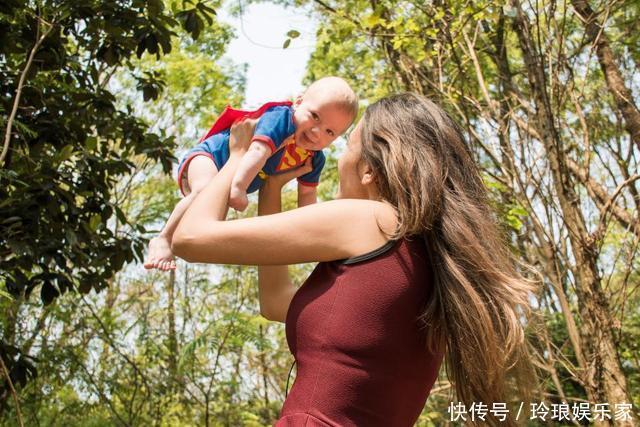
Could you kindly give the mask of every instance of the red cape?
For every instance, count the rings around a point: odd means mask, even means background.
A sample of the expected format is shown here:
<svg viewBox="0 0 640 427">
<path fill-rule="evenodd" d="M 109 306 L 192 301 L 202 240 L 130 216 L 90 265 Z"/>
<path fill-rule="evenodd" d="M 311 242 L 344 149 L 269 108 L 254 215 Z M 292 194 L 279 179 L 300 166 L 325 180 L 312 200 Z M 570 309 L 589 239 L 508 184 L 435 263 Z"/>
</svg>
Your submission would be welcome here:
<svg viewBox="0 0 640 427">
<path fill-rule="evenodd" d="M 277 106 L 291 106 L 293 102 L 287 101 L 280 102 L 267 102 L 256 110 L 252 111 L 239 110 L 231 108 L 230 106 L 226 106 L 221 114 L 208 132 L 201 138 L 199 142 L 203 141 L 211 136 L 224 130 L 229 129 L 234 122 L 241 118 L 258 118 L 269 108 Z"/>
</svg>

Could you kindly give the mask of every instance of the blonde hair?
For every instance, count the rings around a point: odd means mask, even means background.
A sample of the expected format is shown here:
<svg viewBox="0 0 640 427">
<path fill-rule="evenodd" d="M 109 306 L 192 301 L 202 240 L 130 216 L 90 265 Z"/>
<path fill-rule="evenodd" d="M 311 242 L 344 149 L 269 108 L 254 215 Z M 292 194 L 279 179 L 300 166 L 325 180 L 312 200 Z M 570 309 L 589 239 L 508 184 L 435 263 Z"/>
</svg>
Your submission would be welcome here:
<svg viewBox="0 0 640 427">
<path fill-rule="evenodd" d="M 352 122 L 357 117 L 359 106 L 359 101 L 357 96 L 346 80 L 336 76 L 328 76 L 319 79 L 314 82 L 306 89 L 305 93 L 317 91 L 322 92 L 327 91 L 331 91 L 332 100 L 335 106 L 341 109 L 352 117 Z"/>
<path fill-rule="evenodd" d="M 400 223 L 394 237 L 421 236 L 425 241 L 434 275 L 432 297 L 427 301 L 420 319 L 425 329 L 430 350 L 445 351 L 446 373 L 454 385 L 458 400 L 468 405 L 475 401 L 490 405 L 495 402 L 507 402 L 513 396 L 507 373 L 515 380 L 522 400 L 529 401 L 536 374 L 529 360 L 524 328 L 519 319 L 530 313 L 528 295 L 536 289 L 536 282 L 523 277 L 516 269 L 517 264 L 500 234 L 489 205 L 486 191 L 477 167 L 458 127 L 443 110 L 427 98 L 415 94 L 407 93 L 381 99 L 367 108 L 362 119 L 362 159 L 372 167 L 381 196 L 396 208 Z M 489 413 L 486 423 L 498 425 L 498 420 Z M 514 419 L 508 419 L 503 425 L 515 425 Z"/>
</svg>

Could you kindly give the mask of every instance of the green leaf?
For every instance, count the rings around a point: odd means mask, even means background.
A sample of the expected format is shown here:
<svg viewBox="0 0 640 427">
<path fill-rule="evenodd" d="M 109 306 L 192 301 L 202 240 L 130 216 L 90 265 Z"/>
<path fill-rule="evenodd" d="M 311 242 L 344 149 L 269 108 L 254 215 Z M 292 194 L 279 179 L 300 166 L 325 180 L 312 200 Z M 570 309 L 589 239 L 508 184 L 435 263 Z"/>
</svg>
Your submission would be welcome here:
<svg viewBox="0 0 640 427">
<path fill-rule="evenodd" d="M 40 294 L 43 305 L 48 305 L 56 298 L 61 294 L 52 282 L 48 281 L 43 282 L 41 289 L 41 293 Z"/>
<path fill-rule="evenodd" d="M 291 30 L 287 32 L 287 36 L 292 39 L 300 36 L 300 32 L 296 30 Z"/>
<path fill-rule="evenodd" d="M 76 233 L 72 230 L 68 228 L 68 229 L 65 230 L 65 236 L 68 244 L 72 246 L 74 246 L 78 244 L 78 239 Z"/>
<path fill-rule="evenodd" d="M 519 205 L 515 205 L 509 210 L 509 214 L 513 215 L 524 216 L 528 216 L 529 213 L 528 212 L 523 206 Z"/>
<path fill-rule="evenodd" d="M 97 137 L 93 136 L 88 136 L 85 140 L 85 148 L 90 151 L 94 151 L 97 147 L 97 143 L 98 143 Z"/>
<path fill-rule="evenodd" d="M 99 214 L 95 214 L 93 215 L 92 215 L 89 222 L 89 226 L 91 230 L 96 231 L 102 222 L 102 218 Z"/>
<path fill-rule="evenodd" d="M 283 45 L 283 49 L 287 49 L 289 46 L 291 42 L 291 39 L 286 39 Z"/>
<path fill-rule="evenodd" d="M 65 145 L 60 151 L 57 156 L 59 161 L 62 162 L 69 159 L 72 156 L 73 152 L 73 146 L 71 145 Z"/>
<path fill-rule="evenodd" d="M 9 225 L 16 222 L 21 222 L 21 217 L 17 216 L 13 216 L 2 220 L 2 221 L 0 224 L 5 225 Z"/>
<path fill-rule="evenodd" d="M 13 297 L 8 293 L 2 289 L 0 289 L 0 296 L 1 298 L 5 298 L 9 300 L 13 300 Z"/>
<path fill-rule="evenodd" d="M 364 26 L 368 28 L 372 28 L 377 26 L 381 24 L 383 21 L 380 17 L 380 16 L 374 13 L 363 18 L 362 22 Z"/>
</svg>

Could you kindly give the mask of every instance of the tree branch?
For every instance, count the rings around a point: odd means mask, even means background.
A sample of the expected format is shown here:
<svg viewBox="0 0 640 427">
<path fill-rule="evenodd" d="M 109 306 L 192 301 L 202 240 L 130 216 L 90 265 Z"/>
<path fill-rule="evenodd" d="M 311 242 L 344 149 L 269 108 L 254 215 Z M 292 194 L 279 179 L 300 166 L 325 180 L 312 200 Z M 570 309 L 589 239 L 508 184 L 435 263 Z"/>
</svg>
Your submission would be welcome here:
<svg viewBox="0 0 640 427">
<path fill-rule="evenodd" d="M 4 161 L 7 154 L 11 137 L 12 126 L 16 116 L 21 96 L 22 88 L 23 88 L 27 73 L 28 73 L 36 53 L 42 43 L 52 30 L 54 26 L 53 24 L 48 24 L 49 26 L 47 30 L 39 37 L 31 50 L 25 66 L 21 74 L 15 96 L 13 105 L 7 124 L 2 151 L 0 154 L 0 166 L 4 165 Z M 38 20 L 44 22 L 39 17 Z"/>
<path fill-rule="evenodd" d="M 12 382 L 10 376 L 9 372 L 1 356 L 0 358 L 0 364 L 7 381 L 13 397 L 16 409 L 16 414 L 20 427 L 24 427 L 24 425 L 20 409 L 20 406 L 16 391 Z"/>
<path fill-rule="evenodd" d="M 603 26 L 597 19 L 597 15 L 586 0 L 571 0 L 574 8 L 583 21 L 589 39 L 594 43 L 599 61 L 608 87 L 615 101 L 617 107 L 624 118 L 625 126 L 630 135 L 631 139 L 637 146 L 640 150 L 640 111 L 634 102 L 633 96 L 630 90 L 625 83 L 619 68 L 616 62 L 606 34 Z"/>
</svg>

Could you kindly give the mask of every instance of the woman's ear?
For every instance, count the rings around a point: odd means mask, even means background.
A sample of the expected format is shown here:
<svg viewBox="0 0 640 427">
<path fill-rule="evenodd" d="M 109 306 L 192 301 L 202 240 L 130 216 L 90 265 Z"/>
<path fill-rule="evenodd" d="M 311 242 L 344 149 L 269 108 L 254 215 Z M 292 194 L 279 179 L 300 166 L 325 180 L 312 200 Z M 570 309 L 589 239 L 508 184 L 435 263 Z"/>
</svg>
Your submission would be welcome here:
<svg viewBox="0 0 640 427">
<path fill-rule="evenodd" d="M 364 163 L 364 166 L 362 171 L 361 182 L 362 185 L 367 185 L 371 184 L 375 182 L 375 175 L 372 169 L 368 164 Z"/>
</svg>

